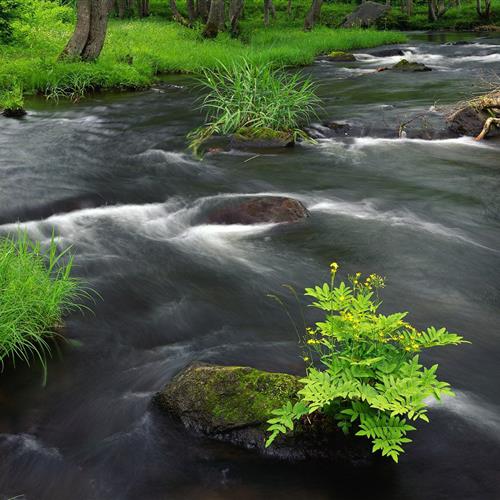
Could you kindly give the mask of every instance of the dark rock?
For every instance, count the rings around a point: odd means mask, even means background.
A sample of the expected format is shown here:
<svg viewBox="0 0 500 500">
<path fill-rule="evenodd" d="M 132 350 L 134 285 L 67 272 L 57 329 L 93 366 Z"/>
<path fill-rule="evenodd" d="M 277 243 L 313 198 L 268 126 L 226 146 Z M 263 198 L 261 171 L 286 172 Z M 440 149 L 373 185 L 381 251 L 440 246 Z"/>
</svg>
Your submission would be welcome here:
<svg viewBox="0 0 500 500">
<path fill-rule="evenodd" d="M 403 59 L 397 63 L 390 68 L 387 68 L 393 71 L 406 72 L 418 72 L 431 71 L 432 69 L 421 63 L 411 62 L 405 59 Z"/>
<path fill-rule="evenodd" d="M 369 446 L 362 440 L 354 438 L 346 438 L 334 423 L 322 417 L 312 417 L 310 423 L 299 423 L 292 433 L 277 438 L 269 448 L 265 448 L 267 420 L 273 417 L 271 412 L 289 401 L 296 401 L 300 384 L 297 377 L 289 374 L 265 372 L 248 367 L 230 367 L 197 363 L 188 367 L 181 372 L 156 396 L 155 400 L 160 408 L 175 418 L 179 419 L 186 428 L 196 433 L 215 439 L 232 443 L 246 448 L 258 450 L 268 455 L 291 459 L 322 458 L 344 458 L 364 459 L 370 455 Z"/>
<path fill-rule="evenodd" d="M 391 48 L 387 49 L 382 49 L 369 52 L 371 53 L 369 54 L 375 57 L 386 57 L 401 56 L 405 55 L 405 53 L 402 49 L 396 48 Z"/>
<path fill-rule="evenodd" d="M 460 41 L 448 42 L 443 45 L 453 46 L 470 45 L 471 43 L 472 42 L 461 40 Z"/>
<path fill-rule="evenodd" d="M 330 138 L 346 139 L 363 137 L 386 138 L 396 138 L 400 137 L 400 131 L 402 137 L 427 140 L 442 139 L 457 137 L 458 134 L 451 130 L 446 122 L 445 117 L 440 114 L 431 112 L 427 112 L 412 116 L 397 116 L 389 117 L 385 120 L 380 120 L 372 122 L 368 122 L 360 120 L 353 120 L 348 123 L 330 122 L 326 122 L 322 124 L 312 124 L 306 130 L 309 135 L 315 139 Z"/>
<path fill-rule="evenodd" d="M 19 118 L 24 116 L 28 113 L 22 108 L 16 108 L 14 109 L 4 109 L 2 113 L 4 117 L 13 118 Z"/>
<path fill-rule="evenodd" d="M 390 6 L 370 1 L 366 1 L 359 6 L 356 10 L 346 17 L 341 26 L 345 28 L 362 27 L 368 27 L 374 24 L 378 19 L 382 17 L 390 10 Z"/>
<path fill-rule="evenodd" d="M 208 222 L 216 224 L 246 224 L 269 223 L 286 223 L 297 222 L 309 216 L 307 210 L 301 202 L 292 198 L 272 196 L 246 198 L 243 202 L 241 198 L 231 202 L 226 206 L 215 211 L 208 216 Z"/>
<path fill-rule="evenodd" d="M 486 111 L 477 109 L 470 105 L 463 107 L 449 116 L 448 116 L 447 121 L 449 129 L 456 134 L 475 137 L 482 131 L 485 121 L 491 116 Z M 487 137 L 492 137 L 496 135 L 500 135 L 500 130 L 493 128 Z"/>
</svg>

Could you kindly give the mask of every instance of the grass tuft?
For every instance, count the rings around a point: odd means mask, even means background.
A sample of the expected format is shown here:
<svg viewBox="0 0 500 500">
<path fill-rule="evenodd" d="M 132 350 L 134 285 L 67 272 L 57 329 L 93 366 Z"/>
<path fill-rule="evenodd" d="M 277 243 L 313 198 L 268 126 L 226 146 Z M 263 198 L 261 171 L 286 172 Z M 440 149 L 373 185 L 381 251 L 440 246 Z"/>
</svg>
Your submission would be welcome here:
<svg viewBox="0 0 500 500">
<path fill-rule="evenodd" d="M 196 153 L 201 144 L 214 135 L 229 135 L 244 130 L 246 135 L 261 137 L 263 132 L 269 137 L 269 132 L 284 133 L 296 137 L 303 134 L 300 129 L 313 116 L 320 101 L 316 95 L 314 85 L 309 78 L 304 78 L 299 74 L 288 74 L 280 70 L 274 70 L 269 63 L 257 66 L 243 59 L 227 65 L 220 63 L 216 70 L 205 69 L 200 83 L 208 92 L 200 107 L 207 113 L 207 124 L 189 133 L 190 147 Z"/>
<path fill-rule="evenodd" d="M 32 242 L 24 231 L 15 236 L 10 236 L 0 239 L 0 365 L 3 369 L 5 362 L 10 359 L 14 365 L 18 360 L 30 364 L 34 359 L 40 361 L 46 375 L 46 359 L 50 352 L 49 341 L 57 337 L 56 328 L 62 325 L 63 316 L 71 311 L 83 308 L 77 302 L 88 294 L 83 291 L 78 280 L 71 276 L 73 257 L 68 255 L 69 248 L 60 253 L 53 237 L 47 250 L 43 250 L 39 243 Z"/>
</svg>

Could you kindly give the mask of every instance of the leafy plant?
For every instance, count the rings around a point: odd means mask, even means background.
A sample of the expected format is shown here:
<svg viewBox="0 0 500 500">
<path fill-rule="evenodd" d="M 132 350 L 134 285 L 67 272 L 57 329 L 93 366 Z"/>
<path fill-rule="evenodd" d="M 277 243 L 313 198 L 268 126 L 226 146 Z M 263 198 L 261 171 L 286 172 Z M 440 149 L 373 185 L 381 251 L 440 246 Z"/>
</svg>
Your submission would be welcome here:
<svg viewBox="0 0 500 500">
<path fill-rule="evenodd" d="M 0 43 L 8 43 L 12 41 L 13 35 L 13 29 L 12 24 L 18 15 L 19 11 L 20 4 L 19 0 L 0 0 Z"/>
<path fill-rule="evenodd" d="M 407 312 L 384 315 L 377 312 L 381 304 L 377 291 L 385 286 L 385 279 L 373 273 L 363 281 L 360 273 L 349 277 L 348 283 L 343 281 L 335 285 L 338 264 L 331 263 L 331 283 L 306 289 L 305 294 L 313 299 L 311 306 L 324 312 L 325 318 L 306 330 L 304 360 L 309 363 L 306 377 L 300 380 L 304 387 L 298 392 L 299 401 L 274 411 L 275 418 L 268 420 L 270 435 L 265 446 L 270 445 L 279 434 L 293 430 L 295 422 L 307 415 L 319 412 L 337 421 L 338 426 L 346 433 L 354 431 L 356 436 L 364 436 L 373 442 L 372 452 L 378 451 L 397 462 L 405 444 L 410 442 L 407 433 L 416 429 L 412 424 L 419 420 L 428 421 L 426 400 L 430 397 L 439 399 L 444 395 L 453 396 L 449 384 L 438 380 L 436 374 L 438 364 L 426 369 L 419 361 L 419 353 L 424 349 L 439 346 L 462 344 L 463 338 L 442 328 L 430 327 L 421 332 L 406 321 Z M 311 361 L 317 359 L 317 366 Z"/>
<path fill-rule="evenodd" d="M 39 360 L 46 373 L 46 357 L 50 350 L 48 341 L 56 336 L 56 328 L 62 324 L 63 315 L 73 310 L 82 308 L 77 301 L 88 294 L 81 289 L 79 281 L 71 276 L 73 257 L 68 255 L 69 248 L 60 253 L 53 237 L 47 250 L 42 250 L 40 243 L 32 242 L 24 231 L 16 237 L 5 237 L 0 240 L 0 367 L 4 366 L 6 360 L 10 359 L 15 364 L 18 359 L 29 364 L 33 357 Z"/>
<path fill-rule="evenodd" d="M 304 78 L 299 74 L 290 75 L 281 70 L 274 70 L 270 64 L 257 65 L 242 59 L 227 65 L 220 63 L 218 69 L 204 69 L 201 84 L 208 92 L 200 107 L 207 113 L 207 123 L 188 134 L 191 149 L 196 152 L 202 143 L 215 134 L 226 135 L 244 131 L 246 135 L 259 137 L 263 132 L 268 136 L 270 132 L 284 133 L 295 138 L 306 135 L 299 128 L 315 115 L 315 109 L 321 100 L 315 95 L 315 88 L 310 79 Z"/>
</svg>

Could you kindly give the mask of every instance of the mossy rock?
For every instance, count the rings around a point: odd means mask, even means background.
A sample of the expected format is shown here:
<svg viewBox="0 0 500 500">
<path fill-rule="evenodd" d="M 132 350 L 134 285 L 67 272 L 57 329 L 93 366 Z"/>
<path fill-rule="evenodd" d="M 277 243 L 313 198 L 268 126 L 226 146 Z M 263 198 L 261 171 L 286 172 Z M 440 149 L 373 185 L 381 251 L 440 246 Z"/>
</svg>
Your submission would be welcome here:
<svg viewBox="0 0 500 500">
<path fill-rule="evenodd" d="M 421 63 L 411 62 L 410 63 L 407 59 L 403 59 L 397 63 L 390 68 L 394 71 L 405 72 L 417 72 L 430 71 L 432 69 Z"/>
<path fill-rule="evenodd" d="M 346 458 L 365 459 L 370 453 L 364 440 L 347 438 L 341 433 L 333 420 L 319 417 L 306 422 L 299 423 L 293 432 L 278 438 L 268 449 L 264 446 L 267 435 L 267 420 L 273 417 L 272 411 L 280 407 L 288 401 L 297 401 L 297 392 L 301 386 L 298 377 L 288 374 L 263 371 L 248 367 L 222 366 L 196 363 L 181 371 L 156 397 L 156 401 L 161 409 L 180 421 L 189 430 L 208 437 L 252 449 L 256 449 L 265 454 L 285 458 Z"/>
<path fill-rule="evenodd" d="M 237 149 L 252 149 L 281 148 L 293 146 L 295 141 L 294 140 L 293 134 L 288 131 L 281 131 L 268 128 L 261 128 L 257 129 L 245 127 L 239 129 L 231 138 L 231 146 Z"/>
<path fill-rule="evenodd" d="M 353 54 L 341 51 L 333 51 L 327 55 L 327 59 L 331 61 L 340 62 L 352 62 L 356 61 L 356 57 Z"/>
</svg>

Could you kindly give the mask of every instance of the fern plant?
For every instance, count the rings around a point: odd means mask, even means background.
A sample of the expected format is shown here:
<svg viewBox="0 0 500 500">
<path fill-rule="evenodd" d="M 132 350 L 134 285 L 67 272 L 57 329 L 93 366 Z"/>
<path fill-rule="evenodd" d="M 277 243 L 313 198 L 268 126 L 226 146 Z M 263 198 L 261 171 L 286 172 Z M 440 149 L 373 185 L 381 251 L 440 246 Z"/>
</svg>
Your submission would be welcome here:
<svg viewBox="0 0 500 500">
<path fill-rule="evenodd" d="M 383 278 L 373 274 L 363 280 L 360 273 L 349 277 L 348 282 L 334 283 L 339 266 L 332 262 L 330 283 L 305 289 L 305 295 L 313 298 L 311 306 L 325 312 L 324 320 L 316 323 L 313 328 L 307 328 L 304 340 L 304 360 L 308 363 L 307 374 L 300 382 L 304 385 L 298 393 L 298 400 L 274 411 L 274 418 L 269 420 L 267 447 L 281 434 L 293 430 L 296 422 L 313 413 L 320 412 L 335 420 L 344 433 L 354 432 L 356 436 L 364 436 L 373 442 L 372 452 L 378 451 L 397 462 L 405 444 L 411 441 L 407 434 L 415 429 L 413 424 L 420 420 L 428 422 L 426 398 L 433 397 L 439 400 L 443 395 L 453 396 L 449 384 L 438 380 L 436 375 L 438 364 L 426 369 L 419 361 L 419 353 L 426 348 L 464 343 L 463 337 L 441 328 L 430 327 L 423 331 L 418 330 L 406 321 L 407 312 L 384 315 L 377 312 L 381 304 L 377 292 L 386 285 Z"/>
</svg>

